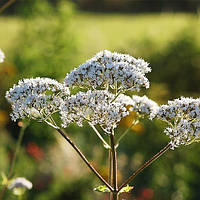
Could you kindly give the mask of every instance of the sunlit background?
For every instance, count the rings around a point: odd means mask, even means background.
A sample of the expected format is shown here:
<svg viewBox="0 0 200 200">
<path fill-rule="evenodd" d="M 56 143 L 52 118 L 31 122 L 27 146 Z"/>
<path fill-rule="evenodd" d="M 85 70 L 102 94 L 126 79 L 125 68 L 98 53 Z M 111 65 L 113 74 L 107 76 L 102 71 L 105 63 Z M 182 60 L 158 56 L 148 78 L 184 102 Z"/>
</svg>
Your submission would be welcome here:
<svg viewBox="0 0 200 200">
<path fill-rule="evenodd" d="M 146 94 L 150 98 L 156 101 L 160 104 L 165 103 L 170 99 L 186 96 L 200 97 L 200 1 L 196 0 L 169 1 L 161 0 L 78 0 L 71 1 L 47 0 L 18 0 L 8 7 L 0 16 L 0 47 L 6 55 L 6 61 L 0 65 L 0 172 L 7 173 L 12 159 L 20 129 L 18 125 L 9 119 L 10 107 L 4 97 L 7 90 L 20 79 L 27 77 L 48 77 L 63 81 L 65 76 L 72 68 L 77 67 L 98 52 L 105 49 L 129 54 L 135 57 L 142 57 L 151 64 L 152 72 L 148 75 L 151 85 L 150 89 L 141 92 L 140 95 Z M 25 193 L 24 199 L 31 200 L 108 200 L 107 195 L 93 192 L 93 188 L 101 184 L 82 162 L 71 147 L 53 130 L 45 125 L 38 122 L 31 122 L 30 126 L 26 129 L 15 170 L 15 175 L 25 177 L 33 183 L 33 189 Z M 130 185 L 134 186 L 134 190 L 129 195 L 120 195 L 120 200 L 199 200 L 200 192 L 200 144 L 193 144 L 187 147 L 182 147 L 168 152 L 151 166 L 143 171 Z M 159 121 L 146 121 L 134 127 L 122 141 L 118 149 L 119 163 L 119 181 L 122 182 L 126 178 L 144 162 L 166 145 L 169 140 L 163 133 L 164 124 Z M 102 146 L 97 137 L 89 127 L 85 126 L 82 128 L 72 125 L 65 130 L 71 137 L 103 176 L 107 178 L 108 153 Z M 122 132 L 129 126 L 133 116 L 122 121 L 118 130 Z M 17 198 L 8 191 L 3 199 L 10 200 Z M 9 0 L 0 0 L 1 7 Z"/>
</svg>

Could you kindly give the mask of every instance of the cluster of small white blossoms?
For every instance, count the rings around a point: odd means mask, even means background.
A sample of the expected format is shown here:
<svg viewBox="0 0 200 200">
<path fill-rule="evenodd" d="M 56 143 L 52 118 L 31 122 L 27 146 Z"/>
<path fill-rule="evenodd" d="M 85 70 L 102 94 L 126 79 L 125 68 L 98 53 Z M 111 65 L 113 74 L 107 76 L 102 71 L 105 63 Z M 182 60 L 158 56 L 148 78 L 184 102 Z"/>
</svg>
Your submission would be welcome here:
<svg viewBox="0 0 200 200">
<path fill-rule="evenodd" d="M 170 125 L 166 128 L 164 132 L 170 137 L 171 141 L 172 149 L 181 145 L 186 145 L 199 140 L 200 138 L 200 100 L 199 98 L 197 99 L 181 97 L 182 98 L 176 99 L 173 101 L 168 101 L 168 103 L 169 104 L 160 106 L 159 110 L 157 114 L 157 117 L 165 121 Z"/>
<path fill-rule="evenodd" d="M 31 189 L 32 187 L 32 183 L 26 179 L 22 177 L 19 177 L 15 179 L 8 185 L 8 189 L 12 190 L 13 189 L 18 188 L 22 188 Z"/>
<path fill-rule="evenodd" d="M 93 125 L 100 125 L 103 130 L 107 133 L 110 134 L 114 128 L 116 128 L 118 123 L 121 119 L 129 114 L 129 112 L 126 107 L 126 98 L 121 98 L 120 96 L 114 100 L 115 96 L 114 94 L 110 93 L 106 90 L 95 90 L 93 91 L 89 90 L 86 92 L 80 92 L 75 95 L 71 95 L 64 100 L 60 107 L 60 112 L 63 123 L 63 127 L 65 127 L 69 124 L 74 122 L 78 124 L 76 125 L 82 126 L 83 122 L 86 121 Z"/>
<path fill-rule="evenodd" d="M 159 108 L 158 104 L 154 101 L 150 99 L 146 96 L 142 96 L 142 97 L 135 95 L 133 95 L 132 98 L 131 108 L 132 110 L 137 112 L 141 117 L 147 116 L 151 119 L 153 119 L 156 115 L 159 109 Z"/>
<path fill-rule="evenodd" d="M 149 64 L 142 59 L 137 59 L 131 56 L 126 54 L 122 54 L 114 52 L 115 53 L 109 52 L 111 51 L 104 50 L 95 55 L 93 58 L 87 61 L 83 64 L 76 68 L 68 74 L 66 76 L 65 81 L 65 85 L 68 87 L 74 86 L 83 87 L 101 88 L 106 89 L 109 87 L 115 90 L 122 91 L 126 90 L 139 91 L 141 87 L 149 88 L 149 81 L 144 75 L 152 70 L 148 66 Z"/>
<path fill-rule="evenodd" d="M 2 50 L 0 48 L 0 63 L 4 62 L 5 56 Z"/>
<path fill-rule="evenodd" d="M 23 119 L 26 117 L 34 119 L 39 118 L 43 119 L 47 117 L 50 113 L 51 114 L 59 109 L 60 103 L 62 96 L 65 96 L 70 94 L 69 89 L 62 84 L 58 82 L 55 80 L 48 78 L 41 78 L 37 77 L 37 78 L 26 79 L 18 81 L 18 85 L 14 85 L 10 90 L 6 92 L 6 96 L 7 100 L 11 103 L 12 107 L 12 111 L 13 110 L 11 114 L 12 120 L 16 121 L 18 119 Z"/>
</svg>

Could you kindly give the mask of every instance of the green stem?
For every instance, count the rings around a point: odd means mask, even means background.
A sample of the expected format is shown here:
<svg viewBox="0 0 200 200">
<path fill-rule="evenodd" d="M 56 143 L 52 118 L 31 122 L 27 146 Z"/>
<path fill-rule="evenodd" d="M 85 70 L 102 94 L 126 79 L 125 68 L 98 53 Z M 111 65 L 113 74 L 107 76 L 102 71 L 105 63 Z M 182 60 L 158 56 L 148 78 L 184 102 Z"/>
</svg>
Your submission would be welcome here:
<svg viewBox="0 0 200 200">
<path fill-rule="evenodd" d="M 156 154 L 150 159 L 146 162 L 131 175 L 119 188 L 119 191 L 124 187 L 132 180 L 141 172 L 147 167 L 151 164 L 163 154 L 168 150 L 171 148 L 171 144 L 170 143 L 168 144 Z"/>
<path fill-rule="evenodd" d="M 113 103 L 121 93 L 121 91 L 120 91 L 115 95 L 114 99 L 109 103 Z"/>
<path fill-rule="evenodd" d="M 124 136 L 130 131 L 132 127 L 138 123 L 138 120 L 134 121 L 133 122 L 129 128 L 127 129 L 125 129 L 127 130 L 123 132 L 125 133 L 122 133 L 120 137 L 118 138 L 116 142 L 116 146 L 120 145 L 119 144 L 119 143 Z"/>
<path fill-rule="evenodd" d="M 23 199 L 22 195 L 18 195 L 18 200 L 23 200 Z"/>
<path fill-rule="evenodd" d="M 16 148 L 14 156 L 12 160 L 11 166 L 9 172 L 8 179 L 10 179 L 12 177 L 14 169 L 16 162 L 16 160 L 20 150 L 20 148 L 24 134 L 26 127 L 27 129 L 28 124 L 23 123 L 23 124 L 20 130 L 19 137 L 17 141 Z"/>
<path fill-rule="evenodd" d="M 109 171 L 108 175 L 109 173 L 108 178 L 108 182 L 111 186 L 112 184 L 112 152 L 110 148 L 109 150 Z M 112 192 L 110 192 L 109 195 L 109 200 L 113 200 L 111 199 L 112 197 Z"/>
<path fill-rule="evenodd" d="M 92 129 L 93 129 L 96 134 L 100 139 L 103 143 L 103 145 L 106 149 L 110 149 L 110 146 L 104 139 L 95 127 L 96 126 L 92 125 L 89 121 L 88 123 Z"/>
<path fill-rule="evenodd" d="M 58 128 L 59 129 L 56 129 L 60 134 L 72 147 L 78 154 L 85 163 L 98 178 L 112 191 L 114 191 L 114 190 L 110 184 L 108 183 L 107 182 L 96 170 L 89 162 L 87 159 L 79 149 L 66 134 L 62 130 Z"/>
<path fill-rule="evenodd" d="M 114 191 L 112 192 L 113 194 L 113 200 L 117 200 L 118 198 L 118 190 L 117 175 L 117 154 L 115 146 L 114 136 L 114 132 L 113 131 L 110 135 L 111 148 L 112 152 L 112 162 L 113 172 L 112 176 L 113 180 L 113 185 Z"/>
<path fill-rule="evenodd" d="M 26 127 L 27 129 L 28 123 L 23 123 L 23 124 L 20 130 L 19 136 L 17 142 L 15 151 L 14 156 L 11 162 L 11 166 L 9 170 L 8 177 L 7 176 L 8 180 L 12 177 L 14 169 L 16 163 L 17 157 L 19 153 L 21 144 L 24 134 Z M 7 189 L 7 185 L 5 185 L 1 191 L 0 194 L 0 200 L 4 198 L 3 197 Z"/>
</svg>

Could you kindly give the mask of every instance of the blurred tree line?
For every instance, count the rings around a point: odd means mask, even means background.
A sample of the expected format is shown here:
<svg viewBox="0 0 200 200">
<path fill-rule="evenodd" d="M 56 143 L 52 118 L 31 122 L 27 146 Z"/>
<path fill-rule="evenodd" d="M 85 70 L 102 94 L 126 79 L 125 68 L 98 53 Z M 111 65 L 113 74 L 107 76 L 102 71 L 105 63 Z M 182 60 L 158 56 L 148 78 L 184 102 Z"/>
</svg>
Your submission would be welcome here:
<svg viewBox="0 0 200 200">
<path fill-rule="evenodd" d="M 150 12 L 189 12 L 198 13 L 200 8 L 200 0 L 181 0 L 177 1 L 171 0 L 70 0 L 75 3 L 79 9 L 87 11 L 100 12 L 129 12 L 133 13 Z M 34 0 L 17 0 L 11 7 L 6 10 L 6 13 L 11 14 L 20 14 L 23 7 L 28 5 L 30 8 L 33 3 L 34 5 Z M 49 0 L 50 3 L 54 6 L 58 5 L 59 0 Z M 0 5 L 0 6 L 7 2 L 9 0 L 1 0 Z"/>
</svg>

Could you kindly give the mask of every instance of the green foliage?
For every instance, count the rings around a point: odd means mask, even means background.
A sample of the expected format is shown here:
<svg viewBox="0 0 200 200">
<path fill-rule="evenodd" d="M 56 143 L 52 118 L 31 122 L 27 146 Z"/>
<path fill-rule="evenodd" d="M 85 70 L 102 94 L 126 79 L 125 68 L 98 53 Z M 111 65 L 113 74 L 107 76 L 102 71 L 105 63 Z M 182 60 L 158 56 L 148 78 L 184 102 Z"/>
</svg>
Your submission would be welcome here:
<svg viewBox="0 0 200 200">
<path fill-rule="evenodd" d="M 100 186 L 99 186 L 93 189 L 95 191 L 105 193 L 109 193 L 110 191 L 110 190 L 106 185 L 102 185 Z"/>
<path fill-rule="evenodd" d="M 75 58 L 76 48 L 76 39 L 71 29 L 71 21 L 73 14 L 73 7 L 72 3 L 61 1 L 57 7 L 53 8 L 48 2 L 36 0 L 34 5 L 30 9 L 30 16 L 25 21 L 24 27 L 20 35 L 16 46 L 13 50 L 13 61 L 16 66 L 19 73 L 20 73 L 20 77 L 34 77 L 38 76 L 55 78 L 59 79 L 64 76 L 71 67 Z"/>
<path fill-rule="evenodd" d="M 173 97 L 186 94 L 192 94 L 200 92 L 199 84 L 200 70 L 200 45 L 199 45 L 195 35 L 195 27 L 194 32 L 190 33 L 190 27 L 184 31 L 178 34 L 176 38 L 171 41 L 163 51 L 153 53 L 149 58 L 149 62 L 150 62 L 154 72 L 150 75 L 150 79 L 155 82 L 159 83 L 161 82 L 167 84 L 170 91 Z"/>
<path fill-rule="evenodd" d="M 133 191 L 133 188 L 135 187 L 131 186 L 128 185 L 124 187 L 120 190 L 119 194 L 122 193 L 129 193 L 132 189 Z"/>
</svg>

